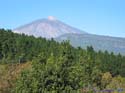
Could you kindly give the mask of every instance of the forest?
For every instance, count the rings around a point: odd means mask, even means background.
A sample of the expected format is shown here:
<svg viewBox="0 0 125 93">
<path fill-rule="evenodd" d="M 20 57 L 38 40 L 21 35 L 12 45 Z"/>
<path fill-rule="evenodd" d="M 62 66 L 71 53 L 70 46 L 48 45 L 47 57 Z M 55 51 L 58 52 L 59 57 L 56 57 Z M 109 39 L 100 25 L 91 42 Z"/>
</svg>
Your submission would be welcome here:
<svg viewBox="0 0 125 93">
<path fill-rule="evenodd" d="M 57 42 L 52 38 L 53 39 L 49 39 L 41 38 L 42 37 L 37 38 L 33 36 L 29 36 L 22 34 L 18 34 L 14 33 L 10 30 L 0 29 L 0 93 L 70 93 L 71 91 L 75 91 L 71 93 L 95 93 L 94 91 L 108 90 L 111 91 L 125 91 L 125 56 L 120 54 L 114 54 L 113 52 L 109 53 L 108 51 L 102 52 L 101 50 L 99 51 L 95 51 L 92 46 L 88 46 L 85 50 L 80 47 L 76 48 L 70 45 L 70 41 Z"/>
</svg>

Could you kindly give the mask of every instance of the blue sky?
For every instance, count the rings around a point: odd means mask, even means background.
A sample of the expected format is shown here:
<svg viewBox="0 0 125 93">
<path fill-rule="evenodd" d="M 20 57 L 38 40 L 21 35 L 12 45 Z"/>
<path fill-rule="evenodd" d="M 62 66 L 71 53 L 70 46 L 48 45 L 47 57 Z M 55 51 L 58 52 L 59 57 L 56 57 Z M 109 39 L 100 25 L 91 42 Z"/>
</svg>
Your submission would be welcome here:
<svg viewBox="0 0 125 93">
<path fill-rule="evenodd" d="M 90 33 L 102 35 L 116 36 L 119 37 L 125 37 L 125 0 L 0 0 L 0 28 L 13 29 L 19 26 L 37 19 L 45 18 L 48 16 L 54 16 L 58 19 L 70 25 Z"/>
</svg>

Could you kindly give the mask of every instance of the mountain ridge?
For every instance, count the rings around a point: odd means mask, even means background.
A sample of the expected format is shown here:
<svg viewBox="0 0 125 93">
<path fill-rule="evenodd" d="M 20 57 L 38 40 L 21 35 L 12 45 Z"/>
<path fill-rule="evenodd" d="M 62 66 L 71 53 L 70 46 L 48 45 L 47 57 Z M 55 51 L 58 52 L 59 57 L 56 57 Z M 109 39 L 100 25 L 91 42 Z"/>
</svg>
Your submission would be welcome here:
<svg viewBox="0 0 125 93">
<path fill-rule="evenodd" d="M 106 51 L 117 53 L 115 54 L 122 53 L 120 54 L 125 54 L 125 38 L 121 37 L 116 37 L 100 35 L 91 34 L 78 29 L 64 23 L 51 16 L 49 16 L 47 20 L 46 18 L 37 20 L 30 23 L 17 28 L 14 30 L 13 31 L 13 32 L 18 33 L 23 33 L 27 35 L 32 35 L 36 37 L 42 37 L 48 39 L 54 38 L 56 41 L 61 42 L 65 40 L 70 40 L 71 45 L 75 47 L 81 46 L 79 47 L 86 48 L 88 46 L 93 46 L 94 49 L 98 51 L 99 50 L 104 50 L 102 51 L 108 50 Z"/>
<path fill-rule="evenodd" d="M 79 47 L 79 46 L 83 48 L 86 48 L 88 46 L 93 46 L 93 48 L 97 51 L 101 50 L 103 51 L 107 50 L 109 52 L 113 52 L 117 54 L 119 54 L 117 53 L 125 54 L 125 38 L 113 37 L 100 35 L 88 34 L 66 34 L 64 35 L 63 35 L 59 37 L 58 36 L 55 40 L 59 42 L 63 41 L 64 40 L 70 40 L 71 45 L 73 45 L 75 47 Z"/>
</svg>

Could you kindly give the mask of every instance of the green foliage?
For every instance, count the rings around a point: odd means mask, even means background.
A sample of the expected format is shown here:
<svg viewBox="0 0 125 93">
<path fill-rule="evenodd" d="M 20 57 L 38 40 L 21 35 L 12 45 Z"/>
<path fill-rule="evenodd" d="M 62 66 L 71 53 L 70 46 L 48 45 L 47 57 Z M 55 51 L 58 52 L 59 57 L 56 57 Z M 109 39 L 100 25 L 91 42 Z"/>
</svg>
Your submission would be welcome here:
<svg viewBox="0 0 125 93">
<path fill-rule="evenodd" d="M 103 90 L 105 88 L 106 88 L 107 85 L 110 84 L 110 83 L 112 79 L 112 75 L 108 72 L 107 72 L 103 74 L 102 77 L 101 82 Z"/>
<path fill-rule="evenodd" d="M 22 93 L 23 91 L 27 91 L 27 93 L 42 93 L 44 91 L 52 91 L 56 93 L 62 91 L 68 91 L 77 90 L 81 87 L 83 86 L 83 82 L 82 66 L 78 63 L 73 63 L 73 57 L 70 56 L 66 54 L 62 56 L 61 55 L 58 59 L 51 54 L 49 58 L 48 57 L 47 62 L 42 62 L 42 63 L 38 61 L 33 62 L 32 67 L 33 68 L 29 71 L 26 71 L 22 72 L 21 77 L 17 80 L 16 85 L 16 89 L 15 87 L 13 91 L 18 93 Z M 69 59 L 70 61 L 67 60 Z"/>
<path fill-rule="evenodd" d="M 118 77 L 114 77 L 106 87 L 106 88 L 111 89 L 124 89 L 125 87 L 125 78 L 124 78 L 120 76 L 116 76 Z"/>
<path fill-rule="evenodd" d="M 12 32 L 9 30 L 0 29 L 0 62 L 1 64 L 10 63 L 17 63 L 17 62 L 21 63 L 29 61 L 33 61 L 32 68 L 29 70 L 24 70 L 21 74 L 17 80 L 13 89 L 12 92 L 17 93 L 45 93 L 42 91 L 47 91 L 55 93 L 60 93 L 60 91 L 71 91 L 75 90 L 76 91 L 81 89 L 85 89 L 87 88 L 91 90 L 92 90 L 93 86 L 94 88 L 103 89 L 110 86 L 113 88 L 112 86 L 114 79 L 115 79 L 119 78 L 116 76 L 120 75 L 122 79 L 123 78 L 125 77 L 125 56 L 120 55 L 120 54 L 116 55 L 112 53 L 108 53 L 107 51 L 104 52 L 100 51 L 98 52 L 94 51 L 93 47 L 91 46 L 89 47 L 85 50 L 79 47 L 75 48 L 71 46 L 69 41 L 64 41 L 59 43 L 55 41 L 52 39 L 47 40 L 44 38 L 36 38 L 32 36 L 27 36 L 23 34 L 22 35 L 16 34 Z"/>
</svg>

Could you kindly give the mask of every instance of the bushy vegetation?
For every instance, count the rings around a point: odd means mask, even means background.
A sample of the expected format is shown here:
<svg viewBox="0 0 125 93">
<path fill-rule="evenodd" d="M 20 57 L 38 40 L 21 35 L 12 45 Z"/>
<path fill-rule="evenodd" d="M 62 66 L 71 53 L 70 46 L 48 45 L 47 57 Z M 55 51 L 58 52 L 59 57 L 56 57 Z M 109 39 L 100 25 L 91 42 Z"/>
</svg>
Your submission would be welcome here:
<svg viewBox="0 0 125 93">
<path fill-rule="evenodd" d="M 31 61 L 32 67 L 29 69 L 24 69 L 12 85 L 10 90 L 14 93 L 45 93 L 44 91 L 56 93 L 61 93 L 62 91 L 66 91 L 69 93 L 69 91 L 80 91 L 78 92 L 85 91 L 92 91 L 98 89 L 96 90 L 110 89 L 125 88 L 125 56 L 119 55 L 121 54 L 116 55 L 113 53 L 109 53 L 106 51 L 104 52 L 100 51 L 96 52 L 91 46 L 89 47 L 85 50 L 79 47 L 75 48 L 71 46 L 69 41 L 64 41 L 60 43 L 57 42 L 52 39 L 51 40 L 47 40 L 44 38 L 36 38 L 32 36 L 27 36 L 23 34 L 22 35 L 16 34 L 12 32 L 9 30 L 0 29 L 0 63 L 1 65 L 12 64 L 17 64 L 17 63 L 21 64 L 26 62 Z M 117 81 L 117 86 L 113 86 L 115 85 Z"/>
</svg>

